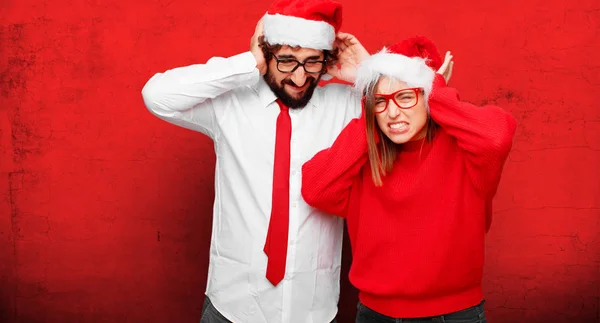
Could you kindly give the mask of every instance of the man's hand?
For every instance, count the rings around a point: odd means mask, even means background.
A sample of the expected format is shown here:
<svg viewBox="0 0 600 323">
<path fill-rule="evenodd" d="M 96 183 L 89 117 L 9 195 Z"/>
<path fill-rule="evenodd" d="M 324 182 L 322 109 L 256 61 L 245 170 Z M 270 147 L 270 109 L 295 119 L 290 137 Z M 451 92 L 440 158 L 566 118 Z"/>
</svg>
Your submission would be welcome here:
<svg viewBox="0 0 600 323">
<path fill-rule="evenodd" d="M 355 36 L 347 33 L 339 32 L 336 38 L 335 44 L 339 49 L 339 53 L 338 55 L 340 67 L 335 66 L 329 67 L 327 73 L 336 78 L 349 83 L 355 83 L 357 68 L 361 61 L 370 56 L 368 52 L 358 40 Z"/>
<path fill-rule="evenodd" d="M 259 45 L 259 37 L 263 35 L 263 18 L 261 18 L 257 24 L 255 30 L 254 34 L 251 39 L 250 46 L 250 51 L 255 57 L 257 63 L 256 67 L 259 71 L 261 75 L 265 75 L 267 71 L 267 66 L 265 58 L 262 49 Z"/>
<path fill-rule="evenodd" d="M 450 51 L 446 52 L 446 53 L 444 62 L 440 68 L 437 72 L 439 74 L 443 75 L 444 78 L 446 82 L 447 85 L 449 81 L 452 74 L 453 66 L 454 65 L 453 58 Z"/>
</svg>

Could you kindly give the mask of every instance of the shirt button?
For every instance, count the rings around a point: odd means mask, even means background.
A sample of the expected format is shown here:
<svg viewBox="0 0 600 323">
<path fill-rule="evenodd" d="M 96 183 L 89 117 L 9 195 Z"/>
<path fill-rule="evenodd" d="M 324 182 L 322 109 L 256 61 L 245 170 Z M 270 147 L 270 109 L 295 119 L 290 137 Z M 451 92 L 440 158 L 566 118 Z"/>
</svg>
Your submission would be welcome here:
<svg viewBox="0 0 600 323">
<path fill-rule="evenodd" d="M 297 173 L 297 171 L 296 170 L 292 170 L 291 174 L 294 175 L 298 174 Z"/>
<path fill-rule="evenodd" d="M 293 202 L 292 205 L 293 208 L 296 208 L 297 206 L 297 202 Z"/>
</svg>

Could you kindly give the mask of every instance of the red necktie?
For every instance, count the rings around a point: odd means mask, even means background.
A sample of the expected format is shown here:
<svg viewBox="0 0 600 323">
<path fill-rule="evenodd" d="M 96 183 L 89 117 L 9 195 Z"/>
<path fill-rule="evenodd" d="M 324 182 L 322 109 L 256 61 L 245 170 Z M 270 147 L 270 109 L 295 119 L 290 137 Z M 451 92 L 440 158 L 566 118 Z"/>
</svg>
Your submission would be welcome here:
<svg viewBox="0 0 600 323">
<path fill-rule="evenodd" d="M 272 200 L 272 207 L 271 214 L 264 251 L 268 257 L 266 277 L 275 287 L 282 280 L 285 274 L 288 239 L 289 213 L 289 191 L 290 157 L 291 121 L 287 107 L 277 99 L 277 102 L 281 110 L 276 123 L 276 134 Z"/>
</svg>

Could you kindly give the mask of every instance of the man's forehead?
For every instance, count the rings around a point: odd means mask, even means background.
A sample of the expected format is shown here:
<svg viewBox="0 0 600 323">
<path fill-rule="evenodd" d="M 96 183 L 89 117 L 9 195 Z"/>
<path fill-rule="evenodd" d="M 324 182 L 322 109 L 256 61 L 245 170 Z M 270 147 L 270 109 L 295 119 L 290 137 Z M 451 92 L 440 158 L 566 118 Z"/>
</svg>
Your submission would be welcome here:
<svg viewBox="0 0 600 323">
<path fill-rule="evenodd" d="M 283 45 L 275 54 L 278 56 L 282 56 L 293 57 L 297 59 L 304 59 L 310 57 L 319 57 L 323 55 L 323 51 L 309 48 L 297 47 L 291 47 L 287 45 Z"/>
</svg>

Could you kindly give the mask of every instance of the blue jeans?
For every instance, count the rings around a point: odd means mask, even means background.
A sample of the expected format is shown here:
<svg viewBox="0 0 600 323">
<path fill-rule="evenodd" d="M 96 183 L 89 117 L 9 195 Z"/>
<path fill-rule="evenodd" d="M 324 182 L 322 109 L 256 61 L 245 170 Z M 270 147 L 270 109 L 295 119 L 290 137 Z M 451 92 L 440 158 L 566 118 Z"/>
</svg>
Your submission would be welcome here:
<svg viewBox="0 0 600 323">
<path fill-rule="evenodd" d="M 439 316 L 420 318 L 393 318 L 378 313 L 368 308 L 363 304 L 359 302 L 356 319 L 355 323 L 435 323 L 487 323 L 484 311 L 484 306 L 485 300 L 478 305 L 459 311 Z"/>
<path fill-rule="evenodd" d="M 233 323 L 228 320 L 213 306 L 208 297 L 206 297 L 203 306 L 201 318 L 200 323 Z M 330 323 L 336 323 L 335 319 Z"/>
</svg>

